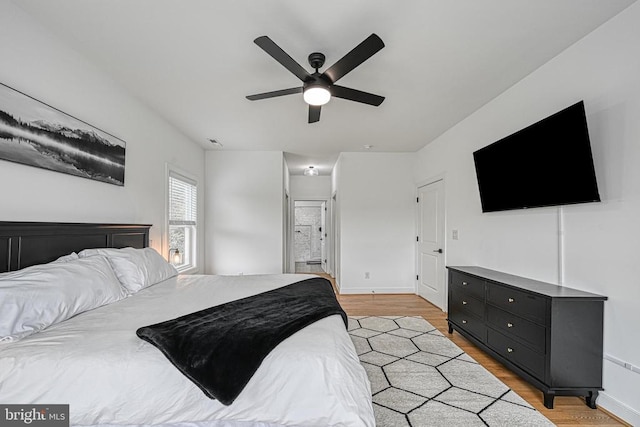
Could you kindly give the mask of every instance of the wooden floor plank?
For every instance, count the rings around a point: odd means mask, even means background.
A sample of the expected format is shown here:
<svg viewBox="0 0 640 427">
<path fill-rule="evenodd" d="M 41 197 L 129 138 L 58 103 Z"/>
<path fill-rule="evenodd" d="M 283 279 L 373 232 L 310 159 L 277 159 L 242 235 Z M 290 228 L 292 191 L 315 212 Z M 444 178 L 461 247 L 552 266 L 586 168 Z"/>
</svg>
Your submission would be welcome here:
<svg viewBox="0 0 640 427">
<path fill-rule="evenodd" d="M 521 379 L 498 362 L 478 348 L 456 332 L 449 335 L 445 313 L 417 295 L 397 294 L 373 294 L 371 295 L 338 295 L 339 301 L 348 315 L 375 315 L 379 316 L 390 315 L 422 316 L 477 361 L 558 426 L 564 427 L 575 426 L 605 426 L 609 427 L 627 425 L 600 409 L 594 410 L 586 406 L 584 399 L 576 397 L 559 396 L 555 398 L 553 411 L 544 407 L 542 392 Z"/>
</svg>

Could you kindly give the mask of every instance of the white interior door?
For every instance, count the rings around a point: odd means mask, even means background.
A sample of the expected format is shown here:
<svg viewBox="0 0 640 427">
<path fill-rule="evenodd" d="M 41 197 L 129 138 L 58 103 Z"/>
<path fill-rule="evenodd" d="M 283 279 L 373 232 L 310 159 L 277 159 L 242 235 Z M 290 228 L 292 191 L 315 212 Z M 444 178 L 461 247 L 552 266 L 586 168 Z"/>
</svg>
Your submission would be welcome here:
<svg viewBox="0 0 640 427">
<path fill-rule="evenodd" d="M 327 249 L 326 245 L 327 237 L 327 223 L 326 219 L 327 205 L 326 201 L 323 201 L 320 208 L 321 210 L 321 222 L 320 220 L 321 226 L 320 241 L 321 247 L 321 262 L 322 270 L 326 272 L 327 270 L 327 255 L 326 251 Z"/>
<path fill-rule="evenodd" d="M 445 295 L 444 244 L 445 229 L 444 222 L 444 181 L 440 180 L 418 188 L 418 213 L 419 217 L 418 224 L 417 248 L 418 278 L 418 294 L 441 309 L 445 310 L 446 293 Z"/>
<path fill-rule="evenodd" d="M 283 209 L 284 209 L 284 254 L 283 273 L 293 273 L 294 269 L 291 262 L 292 255 L 291 246 L 291 210 L 289 194 L 285 191 L 285 197 Z"/>
<path fill-rule="evenodd" d="M 338 231 L 337 214 L 338 210 L 337 205 L 337 195 L 338 194 L 334 193 L 330 201 L 330 211 L 331 223 L 330 227 L 331 231 L 331 235 L 329 257 L 329 268 L 328 272 L 330 273 L 332 277 L 337 279 L 338 269 L 338 258 L 337 254 L 338 248 L 337 244 L 338 238 Z"/>
</svg>

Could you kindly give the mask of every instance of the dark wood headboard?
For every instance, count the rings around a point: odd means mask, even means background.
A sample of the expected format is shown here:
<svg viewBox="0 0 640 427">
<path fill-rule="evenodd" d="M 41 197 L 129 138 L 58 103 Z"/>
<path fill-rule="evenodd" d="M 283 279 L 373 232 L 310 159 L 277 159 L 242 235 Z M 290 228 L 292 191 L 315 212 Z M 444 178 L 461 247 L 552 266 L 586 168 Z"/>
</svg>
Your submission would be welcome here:
<svg viewBox="0 0 640 427">
<path fill-rule="evenodd" d="M 112 248 L 132 247 L 143 248 L 149 246 L 149 230 L 152 225 L 128 224 L 57 223 L 39 222 L 0 222 L 0 272 L 12 271 L 38 264 L 47 263 L 72 252 L 78 252 L 84 249 L 105 247 Z"/>
</svg>

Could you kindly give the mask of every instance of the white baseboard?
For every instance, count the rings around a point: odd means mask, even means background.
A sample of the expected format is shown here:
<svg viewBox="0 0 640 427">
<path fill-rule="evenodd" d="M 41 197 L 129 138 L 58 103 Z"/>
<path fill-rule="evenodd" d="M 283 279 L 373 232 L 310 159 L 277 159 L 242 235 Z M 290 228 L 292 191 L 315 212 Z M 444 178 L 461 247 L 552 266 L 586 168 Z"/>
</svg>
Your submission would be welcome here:
<svg viewBox="0 0 640 427">
<path fill-rule="evenodd" d="M 415 294 L 415 289 L 412 287 L 401 288 L 393 287 L 388 288 L 378 287 L 374 287 L 370 288 L 357 288 L 341 289 L 339 290 L 340 294 Z"/>
<path fill-rule="evenodd" d="M 599 407 L 611 413 L 633 426 L 640 426 L 640 412 L 634 409 L 612 397 L 605 392 L 601 391 L 599 394 L 596 402 Z"/>
</svg>

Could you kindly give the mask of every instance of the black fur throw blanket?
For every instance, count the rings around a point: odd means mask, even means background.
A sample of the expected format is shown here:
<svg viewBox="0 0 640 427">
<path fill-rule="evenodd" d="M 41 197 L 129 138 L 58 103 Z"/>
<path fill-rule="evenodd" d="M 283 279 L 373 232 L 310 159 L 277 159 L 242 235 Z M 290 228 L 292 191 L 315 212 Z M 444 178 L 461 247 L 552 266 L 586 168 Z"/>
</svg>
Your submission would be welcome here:
<svg viewBox="0 0 640 427">
<path fill-rule="evenodd" d="M 138 329 L 136 333 L 142 339 L 157 347 L 179 370 L 199 387 L 208 397 L 217 399 L 225 405 L 231 404 L 244 388 L 267 355 L 281 342 L 298 331 L 316 321 L 334 314 L 340 314 L 347 326 L 347 316 L 340 306 L 330 283 L 327 279 L 319 277 L 305 280 L 260 294 L 209 308 L 171 320 Z"/>
</svg>

